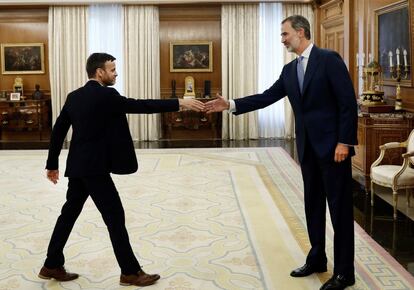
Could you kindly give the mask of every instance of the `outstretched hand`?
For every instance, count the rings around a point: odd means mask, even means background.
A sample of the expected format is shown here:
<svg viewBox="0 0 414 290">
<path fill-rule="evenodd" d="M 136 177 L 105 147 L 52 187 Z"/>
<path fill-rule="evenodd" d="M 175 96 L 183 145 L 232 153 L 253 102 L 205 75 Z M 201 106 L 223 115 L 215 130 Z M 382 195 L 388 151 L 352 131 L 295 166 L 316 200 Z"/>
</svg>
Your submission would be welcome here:
<svg viewBox="0 0 414 290">
<path fill-rule="evenodd" d="M 205 106 L 203 102 L 200 101 L 195 99 L 190 98 L 188 99 L 179 99 L 179 106 L 184 109 L 196 111 L 203 111 L 205 110 Z"/>
<path fill-rule="evenodd" d="M 218 92 L 216 96 L 217 98 L 213 100 L 206 103 L 205 104 L 205 110 L 207 114 L 209 114 L 215 112 L 220 112 L 226 110 L 228 110 L 230 105 L 228 101 L 222 96 L 221 96 Z"/>
</svg>

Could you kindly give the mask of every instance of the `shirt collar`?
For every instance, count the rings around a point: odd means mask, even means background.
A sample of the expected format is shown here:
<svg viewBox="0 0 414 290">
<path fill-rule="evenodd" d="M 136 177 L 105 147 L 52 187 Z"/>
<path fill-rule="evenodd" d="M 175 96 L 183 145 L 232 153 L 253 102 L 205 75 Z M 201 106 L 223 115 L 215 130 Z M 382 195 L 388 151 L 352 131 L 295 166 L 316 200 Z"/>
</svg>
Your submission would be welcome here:
<svg viewBox="0 0 414 290">
<path fill-rule="evenodd" d="M 312 49 L 314 45 L 313 43 L 310 43 L 306 49 L 305 49 L 301 55 L 302 56 L 307 59 L 309 59 L 310 54 Z"/>
</svg>

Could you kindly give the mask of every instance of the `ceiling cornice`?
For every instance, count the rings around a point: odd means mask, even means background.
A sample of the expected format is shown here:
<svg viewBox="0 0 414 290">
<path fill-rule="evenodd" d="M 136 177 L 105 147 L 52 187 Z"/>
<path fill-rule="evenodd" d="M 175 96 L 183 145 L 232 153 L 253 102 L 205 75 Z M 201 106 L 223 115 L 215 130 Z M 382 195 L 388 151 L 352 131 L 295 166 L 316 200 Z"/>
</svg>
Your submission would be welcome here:
<svg viewBox="0 0 414 290">
<path fill-rule="evenodd" d="M 286 3 L 310 3 L 315 2 L 312 0 L 281 0 L 277 1 L 273 0 L 238 0 L 240 1 L 230 0 L 215 1 L 209 0 L 160 0 L 156 1 L 152 0 L 91 0 L 87 1 L 73 0 L 57 0 L 53 1 L 41 0 L 34 0 L 30 1 L 24 0 L 0 0 L 0 6 L 23 5 L 31 5 L 29 6 L 38 5 L 79 5 L 102 4 L 141 4 L 146 4 L 144 5 L 153 4 L 157 5 L 176 4 L 202 4 L 237 3 L 269 3 L 273 2 Z"/>
</svg>

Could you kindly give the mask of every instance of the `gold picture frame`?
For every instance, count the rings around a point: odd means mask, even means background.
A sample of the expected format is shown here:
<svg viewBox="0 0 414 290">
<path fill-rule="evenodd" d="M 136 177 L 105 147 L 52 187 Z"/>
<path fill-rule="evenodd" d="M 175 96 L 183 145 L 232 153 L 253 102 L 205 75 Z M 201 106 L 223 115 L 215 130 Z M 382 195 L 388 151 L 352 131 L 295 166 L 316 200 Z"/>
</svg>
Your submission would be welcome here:
<svg viewBox="0 0 414 290">
<path fill-rule="evenodd" d="M 44 43 L 10 43 L 8 44 L 1 44 L 1 60 L 2 74 L 41 74 L 45 73 L 44 58 Z"/>
<path fill-rule="evenodd" d="M 376 29 L 375 38 L 376 55 L 378 62 L 382 68 L 384 83 L 386 85 L 395 85 L 396 81 L 391 78 L 389 67 L 389 52 L 392 51 L 395 65 L 395 55 L 397 47 L 401 52 L 401 62 L 402 60 L 404 48 L 408 53 L 407 57 L 408 61 L 408 64 L 411 68 L 411 42 L 410 19 L 410 12 L 409 5 L 407 0 L 403 0 L 377 9 L 375 11 L 375 25 Z M 408 78 L 401 80 L 401 86 L 411 86 L 411 72 L 409 72 Z M 395 32 L 398 27 L 398 33 Z"/>
<path fill-rule="evenodd" d="M 213 72 L 213 45 L 211 41 L 174 41 L 170 43 L 170 72 Z"/>
</svg>

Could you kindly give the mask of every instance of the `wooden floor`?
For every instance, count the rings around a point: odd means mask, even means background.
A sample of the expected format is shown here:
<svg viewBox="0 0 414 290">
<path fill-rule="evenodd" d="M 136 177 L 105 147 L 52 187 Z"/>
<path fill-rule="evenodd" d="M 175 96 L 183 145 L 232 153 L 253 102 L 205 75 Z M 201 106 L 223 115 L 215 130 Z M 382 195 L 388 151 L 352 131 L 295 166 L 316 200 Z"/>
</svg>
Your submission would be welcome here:
<svg viewBox="0 0 414 290">
<path fill-rule="evenodd" d="M 0 149 L 46 149 L 48 148 L 51 130 L 49 129 L 39 131 L 37 130 L 28 130 L 14 131 L 0 130 Z"/>
</svg>

